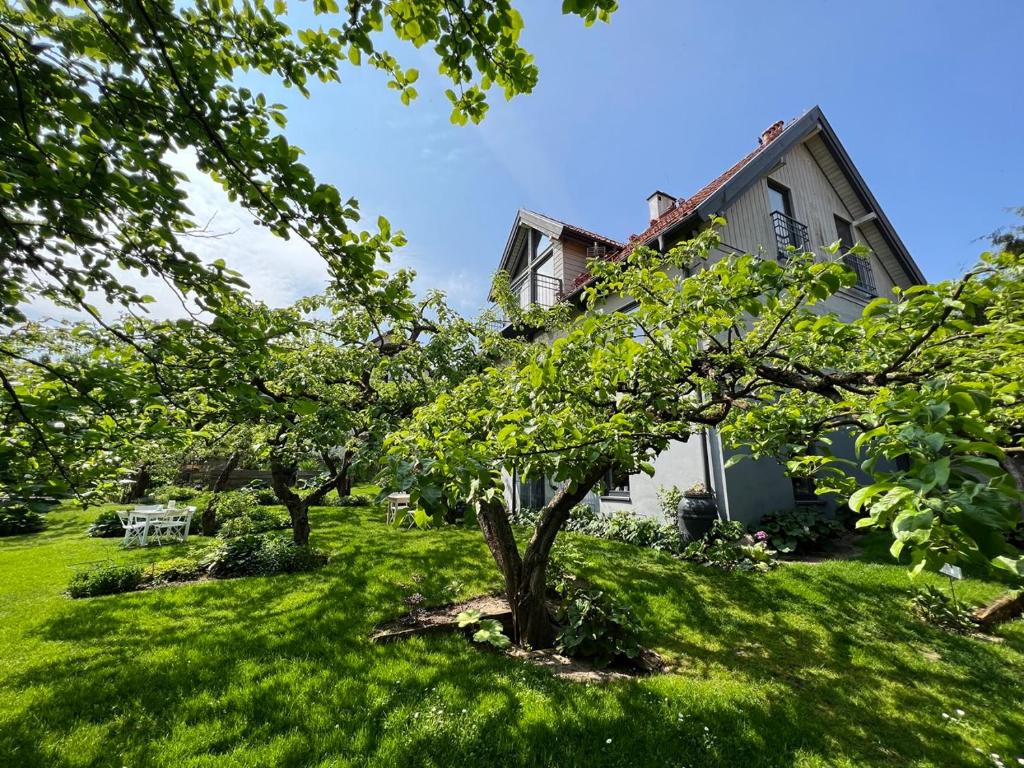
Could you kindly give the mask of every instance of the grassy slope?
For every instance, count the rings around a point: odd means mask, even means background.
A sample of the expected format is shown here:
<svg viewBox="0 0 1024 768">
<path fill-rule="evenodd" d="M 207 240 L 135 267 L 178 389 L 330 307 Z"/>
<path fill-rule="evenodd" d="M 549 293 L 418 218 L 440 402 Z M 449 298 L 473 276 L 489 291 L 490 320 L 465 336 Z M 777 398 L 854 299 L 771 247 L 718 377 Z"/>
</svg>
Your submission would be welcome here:
<svg viewBox="0 0 1024 768">
<path fill-rule="evenodd" d="M 145 561 L 181 555 L 183 547 L 122 552 L 116 540 L 90 540 L 83 533 L 95 512 L 65 511 L 50 514 L 47 532 L 0 541 L 0 766 L 342 766 L 457 765 L 716 766 L 991 765 L 986 753 L 998 752 L 1012 765 L 1024 752 L 1024 623 L 1004 628 L 1002 645 L 949 636 L 907 620 L 905 569 L 862 562 L 790 565 L 768 575 L 728 574 L 689 566 L 623 545 L 577 538 L 597 579 L 634 606 L 645 626 L 647 642 L 680 662 L 678 673 L 612 685 L 581 685 L 556 680 L 542 670 L 473 647 L 461 637 L 436 637 L 378 648 L 365 639 L 374 623 L 404 611 L 403 596 L 420 591 L 431 603 L 464 597 L 498 586 L 481 538 L 475 530 L 401 531 L 384 527 L 380 512 L 321 508 L 313 518 L 315 543 L 333 552 L 333 562 L 320 573 L 208 583 L 74 602 L 60 595 L 76 565 L 94 560 Z M 972 600 L 992 597 L 998 586 L 966 581 L 961 592 Z M 964 708 L 964 723 L 952 725 L 941 716 Z M 187 548 L 208 546 L 197 538 Z"/>
</svg>

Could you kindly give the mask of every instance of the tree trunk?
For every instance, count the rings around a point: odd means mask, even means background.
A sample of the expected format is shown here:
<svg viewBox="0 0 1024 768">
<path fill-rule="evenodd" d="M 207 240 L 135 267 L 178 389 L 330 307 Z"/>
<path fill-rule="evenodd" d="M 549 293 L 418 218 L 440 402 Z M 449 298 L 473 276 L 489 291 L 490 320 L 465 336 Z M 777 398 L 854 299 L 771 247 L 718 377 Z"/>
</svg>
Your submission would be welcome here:
<svg viewBox="0 0 1024 768">
<path fill-rule="evenodd" d="M 235 451 L 230 456 L 218 475 L 213 485 L 211 497 L 203 511 L 201 519 L 202 525 L 203 536 L 214 536 L 216 527 L 216 502 L 217 494 L 223 492 L 230 478 L 240 459 L 240 451 Z"/>
<path fill-rule="evenodd" d="M 534 648 L 546 648 L 554 644 L 556 629 L 547 606 L 546 572 L 551 550 L 559 532 L 567 521 L 572 507 L 581 501 L 607 471 L 607 465 L 595 466 L 577 483 L 571 483 L 560 488 L 544 508 L 524 555 L 521 559 L 508 515 L 501 504 L 481 505 L 478 509 L 478 520 L 489 548 L 503 576 L 506 592 L 513 615 L 514 639 L 517 643 Z"/>
<path fill-rule="evenodd" d="M 144 462 L 137 469 L 134 476 L 133 481 L 130 485 L 126 486 L 121 496 L 120 503 L 128 503 L 136 501 L 145 495 L 151 480 L 150 468 L 152 463 Z"/>
<path fill-rule="evenodd" d="M 272 457 L 270 462 L 271 476 L 271 484 L 276 496 L 286 507 L 289 513 L 295 543 L 303 546 L 308 545 L 310 529 L 308 517 L 309 500 L 301 497 L 290 488 L 289 481 L 294 471 L 292 467 L 286 465 Z"/>
<path fill-rule="evenodd" d="M 331 474 L 335 476 L 334 488 L 339 498 L 345 498 L 351 495 L 352 483 L 350 470 L 353 459 L 352 453 L 346 450 L 342 456 L 340 463 L 333 458 L 329 452 L 322 452 L 321 457 Z"/>
</svg>

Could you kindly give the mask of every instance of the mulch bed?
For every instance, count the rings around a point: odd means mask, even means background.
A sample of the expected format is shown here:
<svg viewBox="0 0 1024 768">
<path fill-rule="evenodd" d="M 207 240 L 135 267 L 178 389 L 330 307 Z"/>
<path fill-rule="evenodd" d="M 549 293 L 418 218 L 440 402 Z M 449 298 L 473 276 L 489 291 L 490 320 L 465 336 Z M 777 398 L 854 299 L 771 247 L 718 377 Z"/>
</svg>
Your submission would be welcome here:
<svg viewBox="0 0 1024 768">
<path fill-rule="evenodd" d="M 378 643 L 397 642 L 414 636 L 445 633 L 457 633 L 470 636 L 477 627 L 459 628 L 456 619 L 459 614 L 468 610 L 480 611 L 482 619 L 493 619 L 501 623 L 507 635 L 511 635 L 512 613 L 505 598 L 493 595 L 485 595 L 460 603 L 431 608 L 414 607 L 407 614 L 377 626 L 371 636 L 371 641 Z M 584 659 L 572 659 L 550 649 L 530 650 L 513 645 L 501 652 L 547 669 L 555 676 L 579 682 L 609 682 L 669 671 L 669 667 L 663 658 L 654 651 L 643 649 L 637 659 L 622 659 L 605 668 L 598 668 Z M 479 648 L 495 651 L 491 646 L 476 644 Z"/>
</svg>

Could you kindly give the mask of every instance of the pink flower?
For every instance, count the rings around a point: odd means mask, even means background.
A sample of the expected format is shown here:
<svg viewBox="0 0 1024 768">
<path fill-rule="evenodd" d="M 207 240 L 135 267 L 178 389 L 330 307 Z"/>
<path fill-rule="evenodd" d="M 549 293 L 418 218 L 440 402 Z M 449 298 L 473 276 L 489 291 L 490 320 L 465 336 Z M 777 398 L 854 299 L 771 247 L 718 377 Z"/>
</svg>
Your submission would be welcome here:
<svg viewBox="0 0 1024 768">
<path fill-rule="evenodd" d="M 754 535 L 755 540 L 759 542 L 763 542 L 767 540 L 768 536 L 766 532 L 762 530 L 758 530 Z"/>
</svg>

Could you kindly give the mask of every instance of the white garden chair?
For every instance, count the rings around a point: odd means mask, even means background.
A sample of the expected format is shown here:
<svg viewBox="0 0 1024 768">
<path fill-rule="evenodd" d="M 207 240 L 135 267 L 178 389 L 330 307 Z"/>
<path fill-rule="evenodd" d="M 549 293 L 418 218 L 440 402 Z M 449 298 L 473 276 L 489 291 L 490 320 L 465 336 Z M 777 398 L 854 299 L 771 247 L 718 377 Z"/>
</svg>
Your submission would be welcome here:
<svg viewBox="0 0 1024 768">
<path fill-rule="evenodd" d="M 169 509 L 169 514 L 156 522 L 157 539 L 162 542 L 162 537 L 167 536 L 177 541 L 186 542 L 192 520 L 196 507 L 189 507 L 182 510 L 173 511 Z"/>
<path fill-rule="evenodd" d="M 388 501 L 388 509 L 386 521 L 389 525 L 395 523 L 398 512 L 404 510 L 407 517 L 410 512 L 410 498 L 409 494 L 392 493 L 387 497 Z"/>
<path fill-rule="evenodd" d="M 146 520 L 136 517 L 133 512 L 126 510 L 117 510 L 116 513 L 125 531 L 122 547 L 126 547 L 131 546 L 133 542 L 141 547 L 143 544 L 143 538 L 147 525 Z"/>
</svg>

